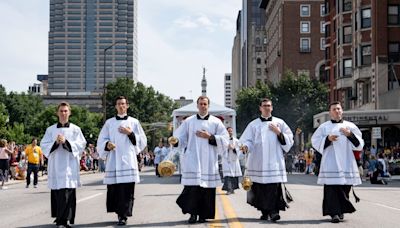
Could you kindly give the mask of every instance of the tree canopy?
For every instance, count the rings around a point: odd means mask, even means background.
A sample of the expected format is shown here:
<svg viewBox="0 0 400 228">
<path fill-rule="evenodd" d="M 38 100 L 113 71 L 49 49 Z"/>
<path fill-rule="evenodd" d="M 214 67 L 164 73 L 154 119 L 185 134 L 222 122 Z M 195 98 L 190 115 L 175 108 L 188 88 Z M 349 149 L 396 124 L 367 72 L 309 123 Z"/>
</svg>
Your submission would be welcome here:
<svg viewBox="0 0 400 228">
<path fill-rule="evenodd" d="M 238 115 L 238 127 L 239 131 L 243 131 L 248 122 L 260 115 L 259 107 L 259 101 L 261 98 L 268 97 L 273 101 L 273 115 L 284 119 L 285 121 L 293 131 L 297 128 L 299 128 L 304 132 L 309 133 L 313 131 L 313 115 L 326 110 L 326 106 L 328 89 L 325 85 L 318 81 L 310 78 L 304 75 L 296 76 L 288 70 L 281 81 L 276 85 L 271 84 L 267 85 L 260 82 L 255 86 L 257 87 L 243 89 L 239 92 L 237 101 L 238 107 L 237 111 Z"/>
</svg>

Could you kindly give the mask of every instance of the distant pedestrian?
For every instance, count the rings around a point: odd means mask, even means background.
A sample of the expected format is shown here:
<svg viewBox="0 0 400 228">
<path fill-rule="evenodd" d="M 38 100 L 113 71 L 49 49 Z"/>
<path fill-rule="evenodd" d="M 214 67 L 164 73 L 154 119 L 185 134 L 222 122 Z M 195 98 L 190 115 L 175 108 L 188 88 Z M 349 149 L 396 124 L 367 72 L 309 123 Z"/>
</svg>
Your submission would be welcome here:
<svg viewBox="0 0 400 228">
<path fill-rule="evenodd" d="M 0 178 L 1 184 L 0 189 L 7 189 L 6 185 L 5 187 L 4 184 L 4 183 L 8 181 L 9 165 L 9 158 L 13 151 L 8 149 L 7 146 L 7 140 L 3 139 L 1 139 L 0 142 Z"/>
<path fill-rule="evenodd" d="M 34 136 L 31 141 L 31 144 L 26 147 L 25 151 L 25 155 L 28 162 L 28 166 L 26 180 L 26 188 L 28 188 L 30 184 L 31 178 L 31 174 L 33 171 L 34 179 L 34 188 L 37 188 L 38 180 L 38 174 L 41 162 L 42 164 L 43 162 L 43 153 L 41 149 L 37 144 L 37 140 Z"/>
</svg>

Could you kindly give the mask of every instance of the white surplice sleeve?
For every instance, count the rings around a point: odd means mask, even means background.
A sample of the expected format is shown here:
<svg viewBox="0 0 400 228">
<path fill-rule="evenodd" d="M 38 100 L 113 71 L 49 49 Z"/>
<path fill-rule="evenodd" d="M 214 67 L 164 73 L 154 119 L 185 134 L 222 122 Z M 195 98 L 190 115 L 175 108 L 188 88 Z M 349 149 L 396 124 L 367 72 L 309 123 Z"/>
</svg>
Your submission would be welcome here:
<svg viewBox="0 0 400 228">
<path fill-rule="evenodd" d="M 184 121 L 183 122 L 176 130 L 173 135 L 174 137 L 178 138 L 178 148 L 180 149 L 184 149 L 187 147 L 188 143 L 188 138 L 189 128 L 188 130 L 189 125 L 188 123 L 189 119 L 188 119 Z"/>
<path fill-rule="evenodd" d="M 50 127 L 48 128 L 47 128 L 45 133 L 40 143 L 41 148 L 43 153 L 45 157 L 49 158 L 50 152 L 52 147 L 55 142 L 55 140 L 56 139 L 52 138 L 51 127 Z"/>
<path fill-rule="evenodd" d="M 362 138 L 362 134 L 358 127 L 353 123 L 350 123 L 350 130 L 358 140 L 360 144 L 357 146 L 356 146 L 351 143 L 353 150 L 360 151 L 363 149 L 364 145 L 364 140 Z"/>
<path fill-rule="evenodd" d="M 294 143 L 293 133 L 292 132 L 288 125 L 284 122 L 283 121 L 281 132 L 282 133 L 285 140 L 286 145 L 281 145 L 282 149 L 286 152 L 289 152 Z"/>
<path fill-rule="evenodd" d="M 140 121 L 135 121 L 136 123 L 136 127 L 133 128 L 133 133 L 135 134 L 136 144 L 136 154 L 138 154 L 142 151 L 144 150 L 147 145 L 147 138 L 143 129 L 139 122 Z"/>
<path fill-rule="evenodd" d="M 242 134 L 239 140 L 239 141 L 243 146 L 247 146 L 249 152 L 253 151 L 254 145 L 255 134 L 254 132 L 255 130 L 253 126 L 253 122 L 251 122 L 246 128 Z"/>
<path fill-rule="evenodd" d="M 229 141 L 229 134 L 221 121 L 219 121 L 217 126 L 217 130 L 215 135 L 214 136 L 217 143 L 217 150 L 220 155 L 223 155 L 225 151 L 229 150 L 228 149 Z"/>
<path fill-rule="evenodd" d="M 79 127 L 76 127 L 72 136 L 73 138 L 71 139 L 67 139 L 71 146 L 72 152 L 74 156 L 74 157 L 78 157 L 84 150 L 86 146 L 86 142 L 87 143 L 81 130 Z"/>
<path fill-rule="evenodd" d="M 327 136 L 328 136 L 325 132 L 324 128 L 324 124 L 320 126 L 319 126 L 315 132 L 313 134 L 311 138 L 311 142 L 313 147 L 320 153 L 323 154 L 324 150 L 325 142 Z"/>
<path fill-rule="evenodd" d="M 109 120 L 107 120 L 100 132 L 98 137 L 97 144 L 97 150 L 99 153 L 100 158 L 105 159 L 107 158 L 109 151 L 106 151 L 105 148 L 108 141 L 110 141 L 109 128 L 109 124 L 110 124 Z"/>
</svg>

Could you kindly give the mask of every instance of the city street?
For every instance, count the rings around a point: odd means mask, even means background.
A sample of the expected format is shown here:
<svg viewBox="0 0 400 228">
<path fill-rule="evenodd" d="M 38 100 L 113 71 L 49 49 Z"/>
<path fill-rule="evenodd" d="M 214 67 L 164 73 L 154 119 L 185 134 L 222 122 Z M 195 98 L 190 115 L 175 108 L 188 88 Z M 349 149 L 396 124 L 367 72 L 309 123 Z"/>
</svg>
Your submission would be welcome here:
<svg viewBox="0 0 400 228">
<path fill-rule="evenodd" d="M 362 186 L 356 188 L 356 194 L 361 198 L 361 202 L 354 204 L 357 210 L 356 214 L 345 215 L 345 221 L 338 224 L 331 224 L 328 217 L 323 217 L 321 212 L 322 198 L 322 187 L 317 185 L 315 176 L 300 174 L 289 175 L 289 183 L 286 185 L 294 199 L 287 211 L 281 213 L 281 220 L 275 224 L 268 221 L 259 220 L 260 214 L 256 209 L 246 204 L 246 193 L 243 189 L 238 190 L 232 195 L 225 195 L 221 190 L 217 190 L 217 208 L 216 219 L 203 224 L 190 225 L 190 227 L 307 227 L 396 227 L 400 224 L 400 180 L 392 180 L 387 186 L 371 185 L 365 182 Z M 155 177 L 153 168 L 146 168 L 141 172 L 142 182 L 136 186 L 134 212 L 134 216 L 128 219 L 127 227 L 189 227 L 187 223 L 188 215 L 183 215 L 175 201 L 182 189 L 177 175 L 169 178 L 159 178 Z M 39 187 L 26 189 L 24 182 L 10 182 L 7 190 L 0 190 L 0 227 L 54 227 L 53 221 L 50 217 L 50 197 L 44 177 L 39 183 Z M 88 173 L 81 176 L 83 187 L 77 190 L 77 214 L 74 227 L 113 227 L 116 223 L 116 214 L 106 214 L 105 204 L 106 196 L 106 186 L 102 184 L 103 173 Z M 354 203 L 354 198 L 351 193 L 351 199 Z"/>
</svg>

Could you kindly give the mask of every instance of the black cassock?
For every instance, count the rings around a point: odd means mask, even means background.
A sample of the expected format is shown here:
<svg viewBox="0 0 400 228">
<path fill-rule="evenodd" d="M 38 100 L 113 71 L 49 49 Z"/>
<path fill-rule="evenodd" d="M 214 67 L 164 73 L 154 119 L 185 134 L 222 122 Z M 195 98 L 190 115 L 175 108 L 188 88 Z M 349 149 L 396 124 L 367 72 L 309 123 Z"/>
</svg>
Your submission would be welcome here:
<svg viewBox="0 0 400 228">
<path fill-rule="evenodd" d="M 51 217 L 56 218 L 55 222 L 58 224 L 67 224 L 67 221 L 71 222 L 70 223 L 70 224 L 74 224 L 75 215 L 76 209 L 76 189 L 72 188 L 65 188 L 63 189 L 55 190 L 51 190 Z"/>
<path fill-rule="evenodd" d="M 127 183 L 113 184 L 107 185 L 107 201 L 106 199 L 107 212 L 115 212 L 119 216 L 123 218 L 131 217 L 132 215 L 132 211 L 134 203 L 134 197 L 135 183 L 133 182 L 131 183 Z"/>
<path fill-rule="evenodd" d="M 182 210 L 184 214 L 188 213 L 192 215 L 199 215 L 200 218 L 207 219 L 214 219 L 215 215 L 215 206 L 216 192 L 216 188 L 205 188 L 198 186 L 185 186 L 181 194 L 178 198 L 176 202 Z"/>
</svg>

